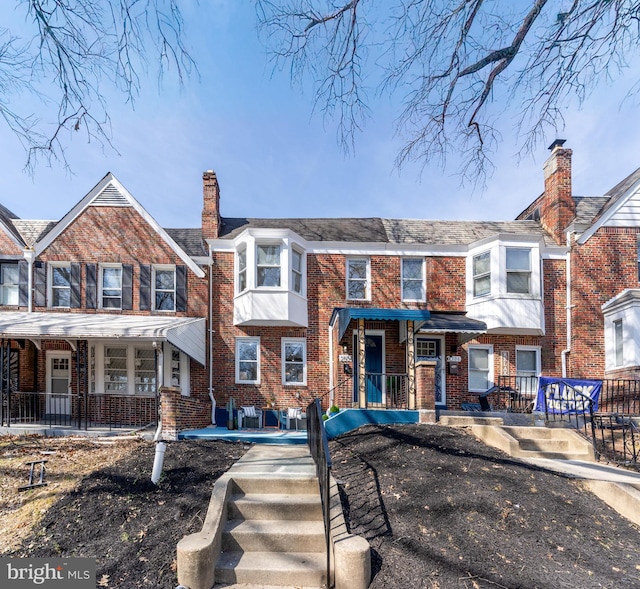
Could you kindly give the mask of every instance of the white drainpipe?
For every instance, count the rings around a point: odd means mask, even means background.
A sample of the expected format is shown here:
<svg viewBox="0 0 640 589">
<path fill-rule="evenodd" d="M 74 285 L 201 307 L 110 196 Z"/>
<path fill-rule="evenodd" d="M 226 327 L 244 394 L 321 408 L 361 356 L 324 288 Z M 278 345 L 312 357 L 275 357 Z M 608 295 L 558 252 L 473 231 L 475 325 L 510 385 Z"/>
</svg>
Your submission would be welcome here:
<svg viewBox="0 0 640 589">
<path fill-rule="evenodd" d="M 156 444 L 155 454 L 151 477 L 152 484 L 157 484 L 161 475 L 166 447 L 166 443 L 162 441 L 162 415 L 160 415 L 156 432 L 154 436 L 154 441 Z M 153 346 L 156 352 L 157 368 L 157 391 L 164 385 L 164 361 L 163 346 L 154 341 Z"/>
<path fill-rule="evenodd" d="M 334 378 L 333 374 L 334 364 L 333 350 L 332 333 L 332 327 L 333 326 L 329 325 L 328 330 L 328 338 L 329 360 L 329 382 L 330 390 L 329 407 L 332 407 L 334 404 L 334 393 L 333 389 L 334 385 Z"/>
<path fill-rule="evenodd" d="M 213 262 L 211 244 L 208 244 L 209 250 L 209 294 L 209 327 L 208 331 L 209 341 L 209 373 L 208 377 L 209 381 L 209 397 L 212 403 L 211 415 L 212 427 L 216 427 L 215 414 L 216 402 L 214 394 L 213 381 L 213 336 L 214 330 L 212 329 L 213 321 L 212 300 L 213 302 L 213 285 L 212 274 Z"/>
<path fill-rule="evenodd" d="M 562 368 L 562 377 L 567 378 L 567 356 L 571 351 L 572 330 L 571 313 L 572 306 L 571 289 L 571 236 L 568 231 L 566 239 L 568 248 L 566 256 L 566 339 L 567 337 L 566 349 L 562 350 L 561 354 Z"/>
<path fill-rule="evenodd" d="M 30 314 L 33 310 L 33 266 L 35 257 L 35 253 L 34 249 L 24 250 L 24 257 L 28 264 L 28 311 Z"/>
</svg>

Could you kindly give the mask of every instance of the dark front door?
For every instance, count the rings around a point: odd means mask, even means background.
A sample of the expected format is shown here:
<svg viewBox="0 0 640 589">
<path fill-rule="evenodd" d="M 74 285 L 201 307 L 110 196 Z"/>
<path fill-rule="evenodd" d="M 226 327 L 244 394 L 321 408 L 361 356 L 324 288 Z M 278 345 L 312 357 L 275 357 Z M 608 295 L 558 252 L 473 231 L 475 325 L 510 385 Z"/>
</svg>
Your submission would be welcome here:
<svg viewBox="0 0 640 589">
<path fill-rule="evenodd" d="M 365 389 L 366 391 L 367 405 L 384 404 L 384 390 L 385 386 L 383 370 L 383 360 L 384 352 L 382 335 L 365 335 L 365 373 L 364 377 L 366 381 Z M 358 361 L 358 354 L 354 359 L 355 374 L 354 383 L 354 402 L 358 402 L 359 383 L 360 379 Z M 354 334 L 354 350 L 358 350 L 358 343 L 357 334 Z"/>
</svg>

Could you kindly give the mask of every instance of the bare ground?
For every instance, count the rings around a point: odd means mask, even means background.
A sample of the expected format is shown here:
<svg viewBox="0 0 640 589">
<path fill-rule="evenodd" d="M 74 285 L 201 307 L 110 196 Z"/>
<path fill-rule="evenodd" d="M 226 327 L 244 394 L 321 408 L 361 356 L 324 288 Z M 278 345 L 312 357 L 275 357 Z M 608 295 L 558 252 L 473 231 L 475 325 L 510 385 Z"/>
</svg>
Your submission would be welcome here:
<svg viewBox="0 0 640 589">
<path fill-rule="evenodd" d="M 367 426 L 330 442 L 335 475 L 341 486 L 347 521 L 352 530 L 368 539 L 372 547 L 373 589 L 456 588 L 473 589 L 640 588 L 640 530 L 581 487 L 579 483 L 525 464 L 483 444 L 464 431 L 440 426 L 407 425 L 403 426 Z M 107 447 L 88 440 L 0 439 L 0 471 L 3 483 L 0 498 L 0 514 L 3 556 L 81 556 L 97 558 L 98 587 L 171 589 L 176 586 L 175 549 L 180 537 L 201 528 L 214 481 L 246 451 L 242 445 L 222 442 L 176 442 L 168 445 L 163 476 L 156 487 L 149 481 L 155 449 L 151 443 L 135 439 Z M 48 457 L 47 487 L 20 492 L 16 488 L 26 482 L 25 462 L 39 456 Z"/>
</svg>

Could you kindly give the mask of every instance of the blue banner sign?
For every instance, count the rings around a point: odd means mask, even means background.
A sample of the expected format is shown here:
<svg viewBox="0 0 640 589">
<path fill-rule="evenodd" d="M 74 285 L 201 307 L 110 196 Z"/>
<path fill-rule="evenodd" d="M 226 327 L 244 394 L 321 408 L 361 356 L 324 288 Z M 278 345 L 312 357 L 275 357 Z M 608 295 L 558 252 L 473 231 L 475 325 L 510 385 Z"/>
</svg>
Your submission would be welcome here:
<svg viewBox="0 0 640 589">
<path fill-rule="evenodd" d="M 594 413 L 598 408 L 599 397 L 602 386 L 602 381 L 544 377 L 539 377 L 538 393 L 534 411 L 545 412 L 555 414 L 584 414 L 589 412 L 589 398 L 592 402 Z"/>
</svg>

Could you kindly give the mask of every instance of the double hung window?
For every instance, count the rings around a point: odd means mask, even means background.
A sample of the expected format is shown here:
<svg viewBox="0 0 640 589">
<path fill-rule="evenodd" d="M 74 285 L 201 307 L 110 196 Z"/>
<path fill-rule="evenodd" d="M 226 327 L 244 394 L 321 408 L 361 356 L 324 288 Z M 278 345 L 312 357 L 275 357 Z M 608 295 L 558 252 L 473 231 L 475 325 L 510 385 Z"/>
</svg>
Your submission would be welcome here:
<svg viewBox="0 0 640 589">
<path fill-rule="evenodd" d="M 368 258 L 348 258 L 346 262 L 347 264 L 347 299 L 352 300 L 367 300 L 370 298 L 369 279 L 370 271 Z"/>
<path fill-rule="evenodd" d="M 155 276 L 154 281 L 155 305 L 155 309 L 162 311 L 176 311 L 176 275 L 175 268 L 154 267 Z"/>
<path fill-rule="evenodd" d="M 516 348 L 516 374 L 518 389 L 521 393 L 532 395 L 537 391 L 537 378 L 540 372 L 540 348 Z"/>
<path fill-rule="evenodd" d="M 104 389 L 105 393 L 128 393 L 128 376 L 127 347 L 119 347 L 105 346 L 104 351 Z"/>
<path fill-rule="evenodd" d="M 425 301 L 424 261 L 418 258 L 402 258 L 402 301 Z"/>
<path fill-rule="evenodd" d="M 507 247 L 506 252 L 507 293 L 531 294 L 531 250 L 527 248 L 519 248 Z"/>
<path fill-rule="evenodd" d="M 279 245 L 258 245 L 256 250 L 257 258 L 257 287 L 279 287 L 281 283 L 281 250 Z"/>
<path fill-rule="evenodd" d="M 306 384 L 306 341 L 303 339 L 290 339 L 282 341 L 283 375 L 283 384 L 288 385 L 302 385 Z"/>
<path fill-rule="evenodd" d="M 303 255 L 295 249 L 291 249 L 291 290 L 299 294 L 302 294 L 302 287 L 303 279 L 302 281 L 303 273 L 302 275 L 303 267 L 302 269 Z"/>
<path fill-rule="evenodd" d="M 487 251 L 473 257 L 473 296 L 476 297 L 486 295 L 491 293 L 491 265 L 490 252 Z"/>
<path fill-rule="evenodd" d="M 492 346 L 470 346 L 468 350 L 469 358 L 469 390 L 475 392 L 483 392 L 489 389 L 493 384 L 492 355 Z"/>
<path fill-rule="evenodd" d="M 101 266 L 101 307 L 105 309 L 122 309 L 122 266 Z"/>
<path fill-rule="evenodd" d="M 0 304 L 5 305 L 19 305 L 19 265 L 15 263 L 0 263 Z"/>
<path fill-rule="evenodd" d="M 260 342 L 259 338 L 237 338 L 236 343 L 236 382 L 247 384 L 259 384 L 260 380 Z"/>
<path fill-rule="evenodd" d="M 65 265 L 51 265 L 51 306 L 55 308 L 67 308 L 71 307 L 71 267 L 69 263 Z"/>
<path fill-rule="evenodd" d="M 246 246 L 238 251 L 237 256 L 237 266 L 238 278 L 237 282 L 238 286 L 238 292 L 240 293 L 247 289 L 247 255 Z"/>
<path fill-rule="evenodd" d="M 624 365 L 624 348 L 623 327 L 623 323 L 622 319 L 613 321 L 613 331 L 614 353 L 614 366 L 619 367 Z"/>
</svg>

